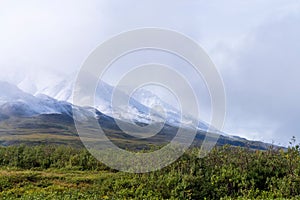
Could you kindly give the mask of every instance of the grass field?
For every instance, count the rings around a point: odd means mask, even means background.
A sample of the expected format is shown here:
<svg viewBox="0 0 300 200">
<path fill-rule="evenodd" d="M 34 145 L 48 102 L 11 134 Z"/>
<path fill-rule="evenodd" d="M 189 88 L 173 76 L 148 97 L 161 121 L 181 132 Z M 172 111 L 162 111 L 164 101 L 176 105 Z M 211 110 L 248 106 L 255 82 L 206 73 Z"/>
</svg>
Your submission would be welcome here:
<svg viewBox="0 0 300 200">
<path fill-rule="evenodd" d="M 81 171 L 69 169 L 59 170 L 54 169 L 38 171 L 39 170 L 1 169 L 0 177 L 1 187 L 0 199 L 75 199 L 155 199 L 159 199 L 168 198 L 169 194 L 171 199 L 178 199 L 176 194 L 171 195 L 170 191 L 165 190 L 170 186 L 175 187 L 168 184 L 175 184 L 176 179 L 170 178 L 174 183 L 170 182 L 162 188 L 162 184 L 155 185 L 155 175 L 148 177 L 144 175 L 131 175 L 119 172 L 97 171 Z M 161 179 L 161 182 L 167 183 L 165 179 Z M 167 190 L 173 190 L 171 188 Z"/>
<path fill-rule="evenodd" d="M 118 173 L 112 173 L 103 171 L 101 172 L 70 170 L 41 170 L 43 171 L 35 170 L 20 170 L 10 168 L 12 169 L 1 169 L 0 172 L 1 191 L 0 195 L 0 199 L 17 199 L 15 198 L 24 199 L 108 199 L 112 191 L 109 187 L 109 185 L 105 186 L 108 179 L 112 181 L 118 177 Z"/>
</svg>

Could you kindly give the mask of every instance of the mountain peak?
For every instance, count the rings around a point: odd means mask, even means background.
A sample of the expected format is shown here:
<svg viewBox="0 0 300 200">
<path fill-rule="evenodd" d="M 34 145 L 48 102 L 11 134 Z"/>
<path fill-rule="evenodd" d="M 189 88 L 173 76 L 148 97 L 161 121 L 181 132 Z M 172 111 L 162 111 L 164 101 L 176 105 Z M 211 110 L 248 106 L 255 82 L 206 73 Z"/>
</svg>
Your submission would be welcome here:
<svg viewBox="0 0 300 200">
<path fill-rule="evenodd" d="M 0 105 L 8 102 L 21 100 L 26 99 L 34 97 L 33 96 L 29 94 L 24 92 L 16 86 L 7 82 L 1 81 L 0 82 Z"/>
<path fill-rule="evenodd" d="M 46 95 L 40 95 L 34 96 L 28 93 L 24 92 L 16 86 L 7 82 L 0 81 L 0 113 L 5 114 L 10 114 L 16 116 L 30 116 L 42 114 L 64 113 L 70 115 L 71 115 L 72 111 L 71 104 L 64 102 L 60 102 L 53 98 Z"/>
</svg>

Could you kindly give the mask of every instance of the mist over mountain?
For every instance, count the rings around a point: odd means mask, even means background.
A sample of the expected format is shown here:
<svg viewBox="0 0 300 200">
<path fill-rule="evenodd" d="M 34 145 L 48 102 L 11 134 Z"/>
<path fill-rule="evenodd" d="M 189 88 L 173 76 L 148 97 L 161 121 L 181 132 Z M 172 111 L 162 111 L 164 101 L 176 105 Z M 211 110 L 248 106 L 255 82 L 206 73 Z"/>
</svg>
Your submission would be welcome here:
<svg viewBox="0 0 300 200">
<path fill-rule="evenodd" d="M 133 95 L 129 97 L 128 95 L 116 88 L 101 80 L 100 80 L 96 89 L 95 96 L 94 105 L 87 105 L 95 108 L 107 115 L 120 120 L 145 123 L 158 122 L 165 122 L 178 126 L 182 126 L 194 128 L 205 131 L 210 127 L 213 131 L 221 134 L 225 134 L 216 129 L 205 122 L 190 116 L 188 112 L 179 110 L 181 109 L 167 103 L 154 93 L 146 89 L 139 89 L 135 91 Z M 58 100 L 73 103 L 72 96 L 77 74 L 73 73 L 65 78 L 58 76 L 55 84 L 51 84 L 39 90 L 36 90 L 31 94 L 36 95 L 43 94 Z M 118 92 L 123 99 L 129 99 L 128 105 L 118 105 L 118 107 L 112 106 L 112 101 L 114 92 Z M 36 84 L 32 81 L 22 85 L 25 91 L 30 91 L 30 88 Z M 86 80 L 97 79 L 93 75 L 87 74 Z M 155 111 L 155 107 L 159 106 L 163 110 Z M 26 77 L 24 80 L 28 80 Z M 23 84 L 26 81 L 22 81 Z"/>
<path fill-rule="evenodd" d="M 115 108 L 110 111 L 112 115 L 108 115 L 97 109 L 92 107 L 84 107 L 78 106 L 66 101 L 58 100 L 45 94 L 38 93 L 34 95 L 24 92 L 16 86 L 6 82 L 0 81 L 0 144 L 5 145 L 10 145 L 22 143 L 31 144 L 52 143 L 63 144 L 82 145 L 78 137 L 73 120 L 73 112 L 74 110 L 81 115 L 77 120 L 83 120 L 96 119 L 109 137 L 124 148 L 146 148 L 148 144 L 162 145 L 170 141 L 175 135 L 179 127 L 188 130 L 192 128 L 197 130 L 197 134 L 195 140 L 194 145 L 199 146 L 205 138 L 209 125 L 203 122 L 184 123 L 184 121 L 179 121 L 177 110 L 160 99 L 149 91 L 142 90 L 140 98 L 148 97 L 160 104 L 166 108 L 166 119 L 159 113 L 155 113 L 148 107 L 135 99 L 130 99 L 130 103 L 131 109 Z M 157 124 L 157 126 L 163 124 L 162 128 L 158 134 L 152 137 L 145 139 L 136 138 L 122 131 L 118 126 L 117 121 L 121 122 L 128 127 L 133 127 L 130 131 L 135 132 L 134 126 L 130 125 L 132 121 L 137 124 L 142 125 Z M 237 146 L 248 146 L 255 149 L 267 149 L 269 145 L 261 142 L 251 141 L 238 137 L 229 136 L 215 129 L 212 134 L 220 134 L 217 145 L 231 144 Z M 112 91 L 113 87 L 100 81 L 101 85 L 97 90 L 97 98 L 101 98 L 102 101 L 108 101 Z M 62 91 L 69 92 L 72 84 L 63 84 L 63 82 L 52 88 L 58 89 L 58 86 L 64 86 L 61 91 L 57 90 L 60 97 L 68 97 Z M 91 130 L 92 135 L 96 133 L 92 126 Z M 139 134 L 147 134 L 147 128 L 145 132 Z M 189 120 L 186 115 L 184 120 Z M 199 125 L 194 127 L 193 123 Z M 111 109 L 108 106 L 107 110 Z"/>
</svg>

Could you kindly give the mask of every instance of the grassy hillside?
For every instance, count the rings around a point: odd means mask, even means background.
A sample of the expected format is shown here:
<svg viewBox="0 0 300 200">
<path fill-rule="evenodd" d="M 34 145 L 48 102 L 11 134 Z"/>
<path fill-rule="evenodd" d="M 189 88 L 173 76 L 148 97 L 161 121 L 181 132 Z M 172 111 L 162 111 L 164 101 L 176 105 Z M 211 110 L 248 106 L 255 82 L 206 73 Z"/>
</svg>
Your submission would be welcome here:
<svg viewBox="0 0 300 200">
<path fill-rule="evenodd" d="M 50 145 L 67 145 L 79 147 L 83 147 L 82 143 L 76 131 L 73 119 L 69 115 L 50 114 L 48 115 L 40 115 L 32 117 L 21 117 L 11 116 L 7 118 L 0 119 L 0 145 L 5 146 L 22 144 L 31 145 L 43 145 L 41 144 Z M 109 139 L 122 148 L 135 150 L 136 149 L 147 149 L 151 146 L 160 146 L 169 143 L 177 133 L 178 127 L 173 127 L 169 125 L 165 125 L 161 131 L 156 135 L 152 137 L 144 139 L 136 138 L 121 131 L 113 118 L 105 117 L 107 118 L 100 118 L 99 123 L 104 130 Z M 248 147 L 253 149 L 266 150 L 269 145 L 258 141 L 249 141 L 245 139 L 236 137 L 230 137 L 220 136 L 217 145 L 220 146 L 227 144 L 235 146 Z M 202 142 L 205 137 L 206 133 L 198 131 L 193 146 L 201 146 Z M 91 128 L 90 138 L 83 138 L 89 140 L 94 140 L 93 135 L 99 131 Z"/>
<path fill-rule="evenodd" d="M 62 146 L 38 146 L 30 147 L 22 145 L 20 146 L 0 147 L 0 199 L 221 199 L 267 199 L 300 198 L 300 151 L 299 146 L 290 147 L 287 151 L 271 148 L 266 151 L 255 151 L 245 148 L 227 146 L 215 148 L 206 158 L 198 158 L 199 149 L 195 148 L 186 153 L 181 159 L 166 168 L 155 172 L 144 174 L 132 174 L 114 171 L 97 161 L 84 149 Z"/>
</svg>

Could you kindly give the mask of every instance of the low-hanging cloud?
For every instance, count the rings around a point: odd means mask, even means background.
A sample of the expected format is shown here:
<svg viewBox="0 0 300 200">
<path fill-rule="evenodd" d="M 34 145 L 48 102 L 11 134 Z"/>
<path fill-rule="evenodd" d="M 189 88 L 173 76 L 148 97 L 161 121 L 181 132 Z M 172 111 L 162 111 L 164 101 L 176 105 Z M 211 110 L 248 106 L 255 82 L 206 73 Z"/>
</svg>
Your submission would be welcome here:
<svg viewBox="0 0 300 200">
<path fill-rule="evenodd" d="M 220 71 L 227 89 L 228 105 L 228 114 L 225 130 L 232 134 L 245 136 L 251 139 L 260 139 L 286 143 L 293 134 L 300 137 L 298 120 L 300 112 L 297 103 L 300 99 L 298 74 L 300 63 L 298 55 L 300 51 L 299 40 L 300 31 L 299 20 L 300 2 L 296 0 L 258 0 L 248 1 L 230 0 L 226 1 L 212 0 L 193 0 L 189 1 L 171 0 L 162 1 L 156 0 L 130 0 L 124 1 L 114 0 L 60 1 L 56 0 L 46 1 L 31 0 L 27 1 L 2 0 L 0 5 L 0 67 L 1 73 L 0 78 L 19 84 L 28 75 L 40 85 L 48 85 L 54 76 L 49 74 L 68 75 L 79 69 L 82 63 L 94 48 L 113 35 L 128 30 L 143 27 L 159 27 L 171 29 L 184 33 L 200 43 L 211 57 Z"/>
</svg>

